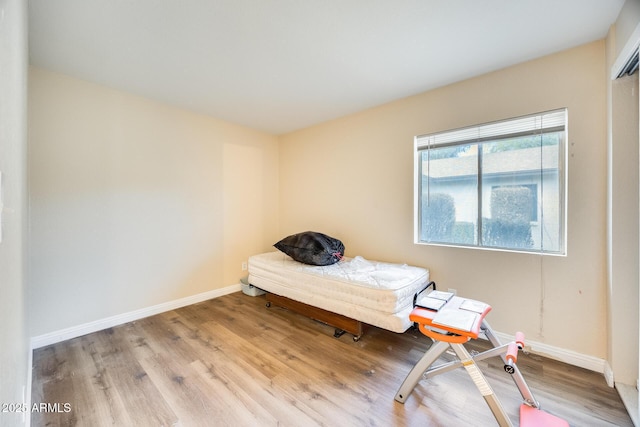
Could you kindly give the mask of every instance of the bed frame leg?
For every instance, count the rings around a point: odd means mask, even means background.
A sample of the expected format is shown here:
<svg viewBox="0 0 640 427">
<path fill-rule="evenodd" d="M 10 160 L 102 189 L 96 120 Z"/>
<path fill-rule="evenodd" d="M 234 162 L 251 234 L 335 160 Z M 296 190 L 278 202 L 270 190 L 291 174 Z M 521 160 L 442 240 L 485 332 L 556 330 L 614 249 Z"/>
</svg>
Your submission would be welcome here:
<svg viewBox="0 0 640 427">
<path fill-rule="evenodd" d="M 346 333 L 346 331 L 338 328 L 336 328 L 334 332 L 334 338 L 339 338 Z M 354 342 L 358 342 L 362 336 L 362 333 L 358 333 L 360 334 L 353 334 L 353 338 L 352 336 Z"/>
</svg>

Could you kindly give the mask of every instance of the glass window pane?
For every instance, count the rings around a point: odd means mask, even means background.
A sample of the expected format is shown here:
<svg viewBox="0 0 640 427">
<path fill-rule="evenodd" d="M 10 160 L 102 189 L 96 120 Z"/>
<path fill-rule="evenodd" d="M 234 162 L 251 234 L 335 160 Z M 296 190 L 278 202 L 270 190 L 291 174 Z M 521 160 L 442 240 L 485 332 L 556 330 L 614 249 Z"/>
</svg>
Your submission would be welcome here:
<svg viewBox="0 0 640 427">
<path fill-rule="evenodd" d="M 540 192 L 540 218 L 538 222 L 539 231 L 540 249 L 546 252 L 562 252 L 564 245 L 564 232 L 563 228 L 564 220 L 564 212 L 563 195 L 564 185 L 563 179 L 564 173 L 562 166 L 565 160 L 561 157 L 564 152 L 564 132 L 556 132 L 551 134 L 544 134 L 543 139 L 542 172 Z"/>
<path fill-rule="evenodd" d="M 477 245 L 478 160 L 476 144 L 467 144 L 453 147 L 437 148 L 421 152 L 421 183 L 420 240 L 424 242 L 466 245 Z"/>
<path fill-rule="evenodd" d="M 482 246 L 510 249 L 558 251 L 560 215 L 559 209 L 560 185 L 558 181 L 558 156 L 559 150 L 558 133 L 516 138 L 484 143 L 482 147 L 482 232 Z"/>
</svg>

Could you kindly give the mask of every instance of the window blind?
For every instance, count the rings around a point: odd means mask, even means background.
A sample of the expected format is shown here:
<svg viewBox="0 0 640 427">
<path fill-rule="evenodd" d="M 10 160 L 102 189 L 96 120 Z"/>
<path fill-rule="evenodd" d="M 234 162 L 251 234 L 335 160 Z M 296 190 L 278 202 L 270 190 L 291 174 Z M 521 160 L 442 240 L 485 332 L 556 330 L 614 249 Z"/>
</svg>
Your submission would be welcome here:
<svg viewBox="0 0 640 427">
<path fill-rule="evenodd" d="M 425 135 L 416 136 L 416 146 L 418 150 L 423 149 L 453 145 L 459 145 L 472 142 L 480 142 L 488 140 L 505 139 L 521 136 L 564 130 L 566 126 L 566 109 L 556 110 L 517 118 L 458 129 Z"/>
</svg>

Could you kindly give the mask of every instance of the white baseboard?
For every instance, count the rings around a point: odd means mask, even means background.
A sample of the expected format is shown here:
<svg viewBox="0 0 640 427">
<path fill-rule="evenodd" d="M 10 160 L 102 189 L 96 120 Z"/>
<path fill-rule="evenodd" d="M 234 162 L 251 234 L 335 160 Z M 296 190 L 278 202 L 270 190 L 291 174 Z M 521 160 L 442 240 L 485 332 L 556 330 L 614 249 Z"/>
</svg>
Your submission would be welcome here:
<svg viewBox="0 0 640 427">
<path fill-rule="evenodd" d="M 540 355 L 572 365 L 584 368 L 593 371 L 604 374 L 606 373 L 606 360 L 595 357 L 582 354 L 574 351 L 561 348 L 542 343 L 527 340 L 525 343 L 525 350 L 534 354 Z M 494 331 L 494 333 L 502 343 L 507 343 L 514 340 L 514 336 Z M 614 386 L 613 383 L 609 386 Z"/>
<path fill-rule="evenodd" d="M 60 330 L 37 336 L 31 337 L 30 343 L 32 349 L 35 349 L 91 333 L 168 311 L 225 295 L 236 292 L 241 290 L 241 283 L 223 288 L 213 290 L 187 297 L 163 303 L 149 307 L 129 312 L 90 322 L 80 325 Z"/>
<path fill-rule="evenodd" d="M 608 386 L 610 387 L 614 387 L 615 383 L 614 378 L 614 374 L 612 369 L 608 361 L 605 361 L 604 374 L 605 379 Z"/>
</svg>

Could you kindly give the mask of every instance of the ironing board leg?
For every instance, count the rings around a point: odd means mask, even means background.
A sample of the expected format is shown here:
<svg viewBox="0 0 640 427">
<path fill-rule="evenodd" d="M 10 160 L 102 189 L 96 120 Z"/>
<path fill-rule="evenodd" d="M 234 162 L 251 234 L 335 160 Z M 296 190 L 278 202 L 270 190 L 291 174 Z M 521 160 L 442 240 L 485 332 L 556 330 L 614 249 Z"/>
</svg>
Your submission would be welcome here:
<svg viewBox="0 0 640 427">
<path fill-rule="evenodd" d="M 404 403 L 422 377 L 425 371 L 449 348 L 449 343 L 442 341 L 435 341 L 431 347 L 412 369 L 407 376 L 402 384 L 395 397 L 395 400 L 401 403 Z"/>
<path fill-rule="evenodd" d="M 500 427 L 511 427 L 512 424 L 500 402 L 497 398 L 491 387 L 473 359 L 465 347 L 461 344 L 451 344 L 451 346 L 462 363 L 467 372 L 470 376 L 491 410 Z"/>
<path fill-rule="evenodd" d="M 520 392 L 527 405 L 537 408 L 540 408 L 539 402 L 534 397 L 525 380 L 517 366 L 513 364 L 514 372 L 511 376 L 513 380 Z M 489 324 L 483 319 L 482 328 L 486 337 L 494 347 L 502 346 L 499 340 L 495 335 Z M 507 362 L 504 354 L 500 356 L 504 363 Z"/>
</svg>

